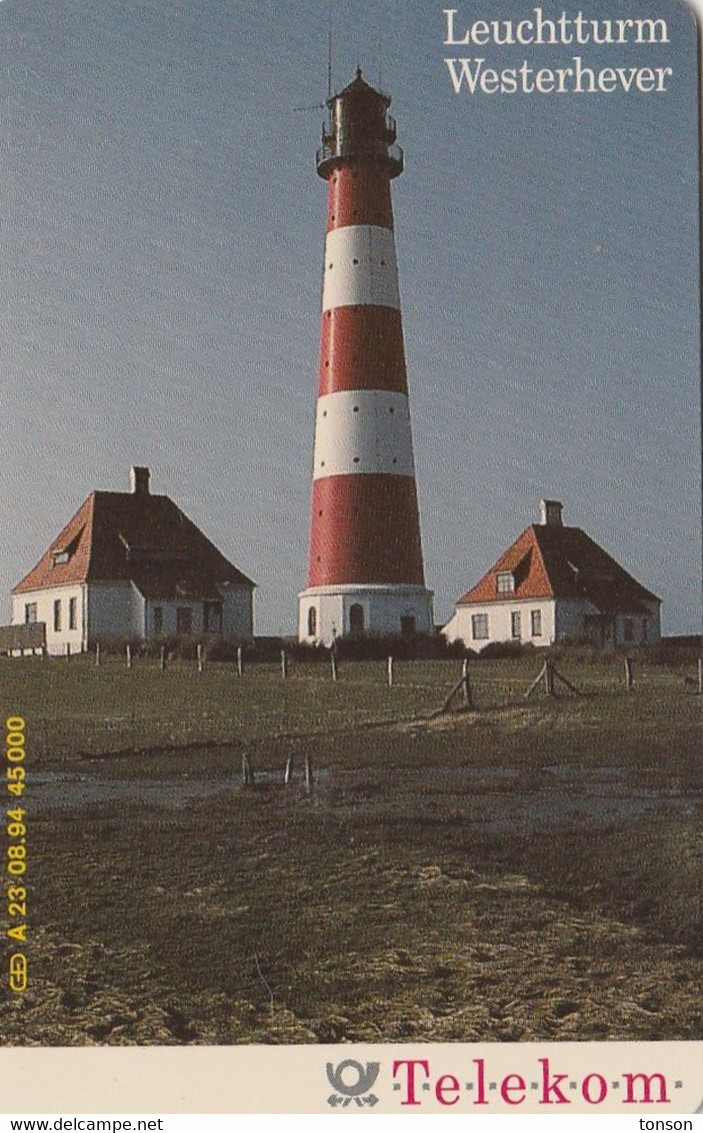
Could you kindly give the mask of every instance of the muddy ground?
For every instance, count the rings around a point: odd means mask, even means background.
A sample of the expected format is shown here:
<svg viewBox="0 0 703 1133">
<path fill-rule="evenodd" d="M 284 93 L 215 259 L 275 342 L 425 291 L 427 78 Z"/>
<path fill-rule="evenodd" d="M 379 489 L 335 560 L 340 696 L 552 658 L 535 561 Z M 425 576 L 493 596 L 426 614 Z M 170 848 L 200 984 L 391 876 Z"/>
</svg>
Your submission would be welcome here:
<svg viewBox="0 0 703 1133">
<path fill-rule="evenodd" d="M 626 717 L 604 747 L 585 709 L 545 702 L 483 714 L 457 713 L 435 720 L 351 730 L 332 736 L 284 737 L 220 747 L 46 763 L 28 801 L 30 989 L 22 995 L 5 994 L 0 1007 L 0 1036 L 9 1044 L 136 1044 L 677 1039 L 703 1039 L 703 776 L 692 727 L 662 751 Z M 243 754 L 258 777 L 253 787 L 240 783 Z M 313 765 L 314 787 L 308 794 L 302 773 L 306 755 Z M 283 767 L 293 757 L 293 781 L 283 786 Z"/>
</svg>

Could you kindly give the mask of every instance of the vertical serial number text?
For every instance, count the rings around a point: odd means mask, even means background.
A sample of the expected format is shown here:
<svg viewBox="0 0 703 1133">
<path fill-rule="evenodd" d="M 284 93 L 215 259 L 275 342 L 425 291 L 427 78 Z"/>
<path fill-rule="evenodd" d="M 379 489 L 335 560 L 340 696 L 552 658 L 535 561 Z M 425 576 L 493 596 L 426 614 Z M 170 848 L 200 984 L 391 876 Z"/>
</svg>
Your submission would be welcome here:
<svg viewBox="0 0 703 1133">
<path fill-rule="evenodd" d="M 19 993 L 26 990 L 28 981 L 27 958 L 23 948 L 27 940 L 27 892 L 26 883 L 27 861 L 27 834 L 26 811 L 21 804 L 26 786 L 25 778 L 26 730 L 25 720 L 19 716 L 9 716 L 5 722 L 6 783 L 7 793 L 14 797 L 8 801 L 5 818 L 7 841 L 5 857 L 5 890 L 8 921 L 7 934 L 12 952 L 9 957 L 8 977 L 10 990 Z"/>
</svg>

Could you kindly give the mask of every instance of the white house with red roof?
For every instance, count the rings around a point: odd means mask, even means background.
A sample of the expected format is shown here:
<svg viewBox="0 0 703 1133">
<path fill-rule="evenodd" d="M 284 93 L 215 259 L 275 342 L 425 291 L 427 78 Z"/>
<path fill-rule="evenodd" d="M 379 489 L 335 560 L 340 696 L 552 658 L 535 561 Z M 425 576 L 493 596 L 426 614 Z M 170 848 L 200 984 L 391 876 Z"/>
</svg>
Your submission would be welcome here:
<svg viewBox="0 0 703 1133">
<path fill-rule="evenodd" d="M 467 647 L 479 650 L 492 643 L 506 642 L 547 646 L 555 643 L 589 641 L 600 647 L 634 646 L 655 643 L 661 638 L 660 599 L 638 582 L 580 528 L 563 526 L 561 502 L 542 500 L 540 524 L 529 525 L 473 588 L 457 601 L 454 615 L 441 630 L 449 642 L 462 640 Z"/>
<path fill-rule="evenodd" d="M 82 652 L 98 643 L 168 639 L 247 641 L 253 637 L 253 582 L 229 562 L 168 496 L 151 494 L 149 468 L 132 467 L 130 492 L 93 491 L 35 566 L 12 591 L 12 625 L 45 624 L 45 644 L 49 653 Z"/>
</svg>

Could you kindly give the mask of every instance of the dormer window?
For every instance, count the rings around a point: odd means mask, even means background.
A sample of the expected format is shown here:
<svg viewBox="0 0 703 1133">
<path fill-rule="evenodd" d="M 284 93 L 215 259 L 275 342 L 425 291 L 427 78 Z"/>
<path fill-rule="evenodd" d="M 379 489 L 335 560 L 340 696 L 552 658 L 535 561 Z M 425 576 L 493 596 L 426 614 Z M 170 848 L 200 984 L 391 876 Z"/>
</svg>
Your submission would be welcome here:
<svg viewBox="0 0 703 1133">
<path fill-rule="evenodd" d="M 51 552 L 52 567 L 68 563 L 73 555 L 78 545 L 83 529 L 82 527 L 73 538 L 66 545 L 55 547 Z"/>
<path fill-rule="evenodd" d="M 512 571 L 498 572 L 496 581 L 497 589 L 497 593 L 502 594 L 514 593 L 515 589 L 515 577 Z"/>
</svg>

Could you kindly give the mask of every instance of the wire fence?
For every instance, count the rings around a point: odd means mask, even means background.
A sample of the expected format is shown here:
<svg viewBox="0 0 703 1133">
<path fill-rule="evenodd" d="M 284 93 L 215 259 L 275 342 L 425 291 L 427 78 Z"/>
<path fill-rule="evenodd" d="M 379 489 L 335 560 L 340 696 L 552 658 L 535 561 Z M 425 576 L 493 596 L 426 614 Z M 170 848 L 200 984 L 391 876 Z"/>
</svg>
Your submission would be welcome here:
<svg viewBox="0 0 703 1133">
<path fill-rule="evenodd" d="M 600 701 L 590 709 L 594 715 L 607 714 L 622 695 L 651 698 L 658 711 L 676 710 L 700 690 L 700 669 L 689 662 L 676 666 L 658 666 L 616 657 L 599 664 L 559 658 L 557 664 L 534 657 L 484 661 L 337 661 L 336 668 L 287 659 L 285 665 L 271 662 L 248 665 L 241 673 L 235 663 L 174 662 L 162 668 L 158 658 L 104 658 L 98 667 L 90 657 L 0 659 L 0 690 L 7 714 L 24 715 L 35 754 L 44 761 L 181 747 L 221 745 L 278 736 L 344 732 L 353 728 L 430 718 L 444 711 L 464 710 L 486 714 L 549 699 L 575 712 L 577 702 Z"/>
</svg>

